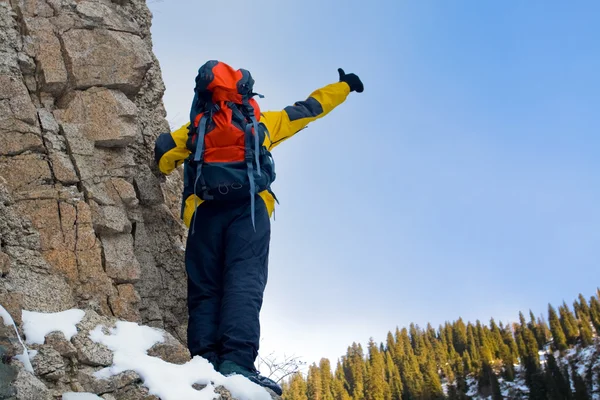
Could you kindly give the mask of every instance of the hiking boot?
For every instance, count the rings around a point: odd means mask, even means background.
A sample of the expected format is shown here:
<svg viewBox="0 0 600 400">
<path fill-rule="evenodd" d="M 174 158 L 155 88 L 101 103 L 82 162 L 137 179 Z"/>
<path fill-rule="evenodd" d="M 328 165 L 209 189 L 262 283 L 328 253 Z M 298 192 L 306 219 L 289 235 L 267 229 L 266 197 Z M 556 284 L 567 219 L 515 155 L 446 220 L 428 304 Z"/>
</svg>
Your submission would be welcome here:
<svg viewBox="0 0 600 400">
<path fill-rule="evenodd" d="M 281 397 L 282 394 L 282 390 L 280 386 L 274 381 L 266 377 L 260 375 L 258 371 L 248 369 L 237 364 L 237 363 L 228 360 L 224 360 L 219 366 L 218 370 L 221 374 L 226 376 L 235 375 L 241 375 L 245 377 L 254 383 L 271 390 Z"/>
</svg>

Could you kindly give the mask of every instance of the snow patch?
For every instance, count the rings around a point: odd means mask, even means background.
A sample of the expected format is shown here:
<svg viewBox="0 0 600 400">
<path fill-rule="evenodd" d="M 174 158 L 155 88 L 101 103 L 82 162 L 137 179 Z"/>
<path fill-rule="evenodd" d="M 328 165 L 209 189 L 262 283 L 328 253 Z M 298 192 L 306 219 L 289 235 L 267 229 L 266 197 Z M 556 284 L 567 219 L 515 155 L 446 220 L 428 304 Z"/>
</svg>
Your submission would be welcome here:
<svg viewBox="0 0 600 400">
<path fill-rule="evenodd" d="M 14 321 L 13 321 L 12 317 L 5 308 L 0 305 L 0 316 L 3 320 L 4 325 L 7 326 L 14 325 Z"/>
<path fill-rule="evenodd" d="M 28 371 L 33 373 L 33 369 L 32 367 L 30 371 L 28 368 L 28 365 L 31 365 L 31 360 L 37 355 L 38 351 L 36 350 L 27 350 L 26 354 L 25 351 L 21 354 L 14 356 L 14 358 L 18 360 L 25 365 Z"/>
<path fill-rule="evenodd" d="M 23 330 L 26 338 L 26 342 L 30 344 L 44 344 L 46 335 L 52 332 L 58 331 L 63 333 L 66 339 L 69 340 L 77 333 L 76 325 L 82 320 L 85 314 L 84 310 L 74 309 L 56 313 L 40 313 L 23 310 L 22 314 L 23 326 Z"/>
<path fill-rule="evenodd" d="M 477 384 L 476 380 L 475 379 L 471 377 L 467 377 L 466 382 L 467 388 L 470 389 L 466 392 L 467 396 L 472 397 L 476 395 L 478 391 Z"/>
<path fill-rule="evenodd" d="M 34 372 L 31 362 L 31 358 L 33 358 L 37 353 L 37 351 L 29 351 L 21 339 L 18 330 L 14 321 L 12 317 L 4 307 L 0 305 L 0 317 L 2 317 L 4 325 L 8 326 L 12 325 L 15 331 L 17 337 L 19 341 L 23 348 L 23 353 L 14 357 L 22 363 L 23 363 L 25 370 L 32 373 Z"/>
<path fill-rule="evenodd" d="M 62 398 L 62 400 L 103 400 L 102 398 L 94 394 L 90 393 L 86 393 L 80 392 L 81 393 L 70 392 L 66 392 L 68 393 L 63 393 Z"/>
<path fill-rule="evenodd" d="M 540 361 L 540 365 L 543 366 L 545 366 L 547 361 L 546 362 L 546 357 L 548 353 L 546 350 L 542 350 L 538 351 L 538 356 Z"/>
<path fill-rule="evenodd" d="M 151 394 L 159 397 L 163 400 L 211 400 L 220 397 L 213 389 L 221 385 L 230 391 L 233 397 L 243 400 L 271 400 L 271 397 L 265 389 L 240 375 L 226 377 L 217 372 L 207 360 L 197 356 L 185 364 L 179 365 L 166 362 L 156 357 L 149 356 L 147 352 L 154 344 L 163 342 L 164 338 L 161 332 L 154 328 L 139 325 L 131 322 L 119 321 L 114 328 L 110 328 L 108 335 L 103 332 L 103 327 L 99 326 L 90 332 L 90 340 L 102 344 L 114 352 L 113 359 L 113 365 L 97 372 L 95 376 L 100 379 L 116 375 L 127 370 L 132 370 L 139 374 Z M 206 385 L 203 389 L 198 390 L 191 386 L 195 384 Z"/>
<path fill-rule="evenodd" d="M 107 367 L 97 371 L 92 375 L 96 378 L 99 379 L 109 379 L 109 378 L 114 375 L 111 372 L 111 368 Z"/>
</svg>

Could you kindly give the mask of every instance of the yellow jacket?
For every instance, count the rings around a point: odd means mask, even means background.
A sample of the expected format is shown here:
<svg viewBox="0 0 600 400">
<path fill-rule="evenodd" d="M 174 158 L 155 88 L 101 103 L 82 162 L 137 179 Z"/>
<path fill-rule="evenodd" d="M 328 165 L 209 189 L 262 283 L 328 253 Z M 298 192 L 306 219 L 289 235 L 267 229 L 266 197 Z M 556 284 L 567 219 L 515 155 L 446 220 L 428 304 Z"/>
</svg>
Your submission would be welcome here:
<svg viewBox="0 0 600 400">
<path fill-rule="evenodd" d="M 313 92 L 306 100 L 297 102 L 281 111 L 269 111 L 262 113 L 259 123 L 263 124 L 270 134 L 266 136 L 263 145 L 270 151 L 281 143 L 294 135 L 312 122 L 326 115 L 339 105 L 345 101 L 350 91 L 349 85 L 344 82 L 339 82 L 328 85 Z M 188 130 L 189 122 L 173 132 L 160 135 L 155 144 L 155 159 L 162 173 L 169 174 L 187 160 L 191 153 L 186 144 L 188 137 Z M 192 193 L 188 194 L 184 193 L 182 208 L 182 217 L 185 224 L 189 228 L 195 210 L 203 201 Z M 274 211 L 275 199 L 269 191 L 264 191 L 259 194 L 263 199 L 270 215 Z"/>
</svg>

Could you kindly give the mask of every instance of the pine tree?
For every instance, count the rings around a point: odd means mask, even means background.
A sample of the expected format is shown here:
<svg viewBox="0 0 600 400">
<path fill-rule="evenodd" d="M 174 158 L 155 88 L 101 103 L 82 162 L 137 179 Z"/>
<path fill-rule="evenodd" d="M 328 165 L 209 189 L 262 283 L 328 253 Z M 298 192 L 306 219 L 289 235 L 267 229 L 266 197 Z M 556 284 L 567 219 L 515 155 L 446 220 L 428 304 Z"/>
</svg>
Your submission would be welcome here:
<svg viewBox="0 0 600 400">
<path fill-rule="evenodd" d="M 503 371 L 504 371 L 503 375 L 506 380 L 510 382 L 514 381 L 515 376 L 515 372 L 514 365 L 515 361 L 514 357 L 511 352 L 509 347 L 503 343 L 501 346 L 500 355 L 503 365 Z"/>
<path fill-rule="evenodd" d="M 367 365 L 367 374 L 365 382 L 365 400 L 380 400 L 385 399 L 385 395 L 388 391 L 385 373 L 386 371 L 384 357 L 373 340 L 372 337 L 369 342 L 368 349 L 369 359 Z"/>
<path fill-rule="evenodd" d="M 289 382 L 286 380 L 284 380 L 280 385 L 282 389 L 283 392 L 285 392 L 289 391 Z"/>
<path fill-rule="evenodd" d="M 544 400 L 546 396 L 544 377 L 540 370 L 540 364 L 538 350 L 538 344 L 532 331 L 526 325 L 522 325 L 519 329 L 519 335 L 518 339 L 522 344 L 524 352 L 522 355 L 522 361 L 525 368 L 525 381 L 530 390 L 529 400 Z"/>
<path fill-rule="evenodd" d="M 482 368 L 479 374 L 478 385 L 479 393 L 484 395 L 486 397 L 491 394 L 493 400 L 502 400 L 503 398 L 500 387 L 498 379 L 489 363 L 484 361 Z"/>
<path fill-rule="evenodd" d="M 333 382 L 333 388 L 332 386 L 334 400 L 352 400 L 351 396 L 350 396 L 346 390 L 342 381 L 336 377 Z"/>
<path fill-rule="evenodd" d="M 454 373 L 450 361 L 450 355 L 447 351 L 447 346 L 443 342 L 443 340 L 436 340 L 432 342 L 433 348 L 433 355 L 434 353 L 436 363 L 439 367 L 441 371 L 443 377 L 445 377 L 448 382 L 454 381 Z"/>
<path fill-rule="evenodd" d="M 580 293 L 578 297 L 579 301 L 578 303 L 578 307 L 581 313 L 582 314 L 583 314 L 589 319 L 591 318 L 590 313 L 590 308 L 584 296 Z M 579 314 L 576 316 L 580 319 L 581 318 Z"/>
<path fill-rule="evenodd" d="M 315 363 L 309 367 L 309 370 L 307 380 L 307 392 L 306 390 L 307 395 L 310 400 L 322 400 L 321 391 L 322 390 L 321 375 L 319 369 Z"/>
<path fill-rule="evenodd" d="M 467 332 L 466 327 L 461 317 L 456 321 L 452 330 L 453 336 L 453 343 L 454 347 L 458 353 L 462 355 L 466 349 L 467 345 Z"/>
<path fill-rule="evenodd" d="M 388 384 L 390 395 L 389 400 L 401 400 L 403 387 L 402 382 L 399 371 L 396 365 L 393 360 L 392 356 L 390 352 L 386 352 L 386 380 Z"/>
<path fill-rule="evenodd" d="M 494 340 L 492 333 L 488 327 L 481 324 L 479 320 L 476 320 L 476 327 L 477 335 L 479 338 L 479 352 L 482 362 L 487 362 L 491 363 L 495 359 L 499 349 Z"/>
<path fill-rule="evenodd" d="M 539 344 L 540 351 L 544 349 L 550 340 L 551 336 L 551 332 L 544 318 L 538 318 L 537 323 L 538 331 L 536 335 L 536 338 Z"/>
<path fill-rule="evenodd" d="M 430 342 L 433 343 L 433 342 L 438 340 L 438 337 L 435 330 L 430 323 L 428 323 L 426 329 L 426 333 Z"/>
<path fill-rule="evenodd" d="M 496 324 L 493 317 L 490 322 L 491 330 L 491 334 L 492 340 L 496 343 L 497 351 L 494 357 L 502 360 L 504 371 L 503 375 L 506 380 L 510 381 L 514 381 L 514 362 L 515 360 L 513 355 L 508 344 L 506 344 L 503 338 L 502 331 Z M 511 334 L 509 341 L 509 343 L 514 341 Z"/>
<path fill-rule="evenodd" d="M 483 327 L 480 321 L 476 319 L 475 328 L 474 326 L 476 337 L 476 342 L 479 347 L 483 346 L 483 345 L 487 338 Z"/>
<path fill-rule="evenodd" d="M 323 400 L 333 400 L 333 376 L 330 363 L 328 359 L 322 358 L 319 364 L 319 368 L 321 384 L 320 397 Z"/>
<path fill-rule="evenodd" d="M 310 400 L 307 396 L 307 389 L 306 382 L 300 373 L 296 373 L 291 376 L 289 386 L 283 392 L 282 400 Z"/>
<path fill-rule="evenodd" d="M 455 384 L 451 384 L 449 385 L 448 386 L 448 400 L 457 400 L 461 399 L 459 396 L 459 394 L 457 388 Z"/>
<path fill-rule="evenodd" d="M 590 318 L 593 324 L 597 334 L 600 335 L 600 303 L 596 297 L 591 297 L 590 302 Z"/>
<path fill-rule="evenodd" d="M 428 358 L 421 367 L 421 370 L 424 378 L 423 393 L 424 398 L 433 400 L 434 399 L 444 399 L 444 396 L 439 375 L 437 371 L 437 366 L 433 358 Z"/>
<path fill-rule="evenodd" d="M 417 328 L 415 324 L 411 323 L 409 327 L 409 332 L 411 343 L 411 345 L 416 354 L 418 354 L 418 345 L 417 341 L 419 336 L 418 333 Z"/>
<path fill-rule="evenodd" d="M 528 326 L 533 333 L 535 334 L 537 326 L 536 318 L 531 309 L 529 311 L 530 323 L 529 321 Z"/>
<path fill-rule="evenodd" d="M 593 344 L 593 335 L 590 322 L 588 318 L 585 313 L 581 313 L 581 316 L 579 324 L 580 339 L 582 346 L 587 347 Z"/>
<path fill-rule="evenodd" d="M 560 321 L 567 340 L 567 344 L 572 345 L 576 343 L 579 336 L 578 328 L 577 323 L 575 319 L 573 314 L 565 303 L 563 301 L 563 305 L 559 309 Z"/>
<path fill-rule="evenodd" d="M 574 396 L 574 400 L 589 400 L 590 398 L 587 387 L 584 380 L 577 372 L 574 366 L 572 368 L 573 381 L 573 385 L 575 390 Z"/>
<path fill-rule="evenodd" d="M 472 324 L 469 323 L 467 326 L 467 348 L 470 355 L 471 363 L 473 369 L 478 371 L 481 367 L 481 358 L 479 352 L 479 347 L 475 337 L 475 330 Z"/>
<path fill-rule="evenodd" d="M 396 344 L 394 338 L 394 337 L 391 332 L 388 332 L 386 338 L 386 352 L 390 354 L 393 360 L 397 359 L 396 358 Z"/>
<path fill-rule="evenodd" d="M 563 351 L 567 349 L 566 337 L 563 329 L 557 314 L 554 308 L 549 303 L 548 308 L 550 327 L 553 339 L 553 346 L 556 350 Z"/>
<path fill-rule="evenodd" d="M 464 352 L 462 359 L 465 372 L 466 376 L 467 375 L 473 371 L 475 371 L 474 370 L 471 359 L 468 352 Z"/>
<path fill-rule="evenodd" d="M 401 365 L 402 361 L 405 357 L 404 349 L 403 345 L 402 334 L 400 330 L 397 327 L 394 336 L 393 347 L 393 351 L 391 351 L 394 362 L 399 369 L 400 370 Z"/>
<path fill-rule="evenodd" d="M 499 328 L 496 324 L 493 318 L 490 321 L 490 339 L 493 344 L 494 352 L 494 358 L 501 358 L 502 347 L 504 344 L 501 332 Z"/>
<path fill-rule="evenodd" d="M 366 366 L 364 358 L 364 353 L 361 345 L 354 343 L 349 348 L 346 357 L 343 362 L 343 366 L 345 374 L 345 378 L 348 385 L 348 391 L 352 397 L 353 400 L 360 400 L 364 399 L 364 384 L 366 372 Z"/>
<path fill-rule="evenodd" d="M 524 355 L 524 363 L 526 368 L 528 368 L 528 362 L 530 365 L 531 370 L 537 372 L 539 369 L 540 365 L 537 341 L 533 333 L 529 328 L 525 327 L 521 332 L 526 351 Z"/>
<path fill-rule="evenodd" d="M 509 348 L 512 355 L 515 360 L 519 357 L 519 353 L 515 337 L 512 332 L 509 324 L 505 327 L 502 326 L 502 323 L 500 323 L 500 330 L 502 335 L 503 341 Z"/>
<path fill-rule="evenodd" d="M 521 328 L 519 328 L 516 332 L 515 337 L 516 335 L 516 341 L 518 349 L 518 355 L 522 362 L 523 361 L 527 354 L 527 350 L 525 346 L 525 341 L 524 343 L 523 337 L 521 333 Z"/>
<path fill-rule="evenodd" d="M 471 400 L 471 399 L 468 395 L 467 397 L 466 391 L 463 391 L 459 389 L 458 384 L 452 384 L 448 386 L 448 400 Z"/>
<path fill-rule="evenodd" d="M 349 386 L 346 380 L 343 366 L 342 362 L 338 360 L 335 372 L 335 375 L 333 383 L 333 395 L 335 400 L 351 400 L 351 397 L 348 391 Z"/>
<path fill-rule="evenodd" d="M 446 343 L 448 347 L 448 353 L 450 354 L 454 352 L 458 352 L 458 351 L 455 347 L 453 339 L 453 327 L 450 323 L 446 322 L 444 326 L 444 334 Z"/>
<path fill-rule="evenodd" d="M 494 358 L 492 352 L 489 347 L 488 345 L 488 341 L 484 341 L 480 347 L 479 352 L 482 363 L 490 363 L 492 362 Z"/>
<path fill-rule="evenodd" d="M 572 400 L 572 394 L 568 377 L 565 380 L 565 377 L 558 366 L 555 358 L 551 352 L 547 356 L 547 360 L 545 374 L 546 390 L 549 400 Z"/>
<path fill-rule="evenodd" d="M 538 343 L 538 349 L 541 350 L 543 349 L 547 341 L 546 333 L 547 327 L 544 322 L 539 319 L 536 319 L 532 311 L 529 311 L 530 317 L 530 321 L 528 326 L 533 333 Z"/>
<path fill-rule="evenodd" d="M 455 397 L 457 399 L 463 400 L 464 399 L 468 399 L 467 395 L 468 389 L 465 377 L 466 377 L 467 373 L 465 370 L 465 362 L 461 356 L 456 352 L 454 352 L 454 357 L 451 361 L 452 365 L 455 375 L 455 383 L 453 386 L 452 384 Z M 465 356 L 468 357 L 468 353 L 465 353 Z"/>
<path fill-rule="evenodd" d="M 529 400 L 547 400 L 548 396 L 547 395 L 546 388 L 545 375 L 539 371 L 531 375 L 526 373 L 526 380 L 530 390 L 529 396 Z"/>
<path fill-rule="evenodd" d="M 402 356 L 398 365 L 399 372 L 400 372 L 403 385 L 403 398 L 406 400 L 419 399 L 421 395 L 423 386 L 423 377 L 421 374 L 418 361 L 409 339 L 407 330 L 404 328 L 400 333 L 399 339 L 402 346 Z"/>
<path fill-rule="evenodd" d="M 430 349 L 427 343 L 427 336 L 417 327 L 411 324 L 411 343 L 418 360 L 421 364 L 423 359 L 429 357 Z"/>
</svg>

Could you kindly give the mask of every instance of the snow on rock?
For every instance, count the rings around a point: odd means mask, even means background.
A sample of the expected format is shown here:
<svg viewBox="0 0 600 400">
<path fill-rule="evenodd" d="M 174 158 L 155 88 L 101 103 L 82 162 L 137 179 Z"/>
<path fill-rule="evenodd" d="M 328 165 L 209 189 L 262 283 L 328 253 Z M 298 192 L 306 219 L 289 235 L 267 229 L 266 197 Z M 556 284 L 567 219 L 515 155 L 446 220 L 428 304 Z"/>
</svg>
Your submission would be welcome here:
<svg viewBox="0 0 600 400">
<path fill-rule="evenodd" d="M 7 326 L 14 325 L 14 322 L 11 316 L 5 308 L 0 305 L 0 316 L 3 320 L 4 325 Z"/>
<path fill-rule="evenodd" d="M 22 314 L 23 328 L 27 343 L 32 344 L 44 344 L 46 334 L 57 331 L 62 332 L 67 340 L 77 333 L 76 325 L 81 321 L 85 314 L 84 310 L 74 309 L 55 313 L 40 313 L 23 310 Z"/>
<path fill-rule="evenodd" d="M 152 351 L 157 345 L 165 347 L 167 352 L 172 351 L 172 339 L 167 333 L 155 328 L 112 319 L 93 318 L 94 312 L 88 312 L 88 317 L 83 310 L 73 309 L 56 313 L 42 313 L 23 311 L 22 317 L 26 343 L 31 343 L 39 346 L 39 355 L 34 361 L 35 371 L 48 378 L 52 374 L 59 378 L 65 374 L 64 367 L 53 362 L 62 358 L 62 353 L 77 356 L 79 360 L 86 360 L 84 352 L 78 346 L 79 341 L 86 340 L 92 345 L 102 349 L 109 355 L 105 364 L 90 363 L 79 370 L 78 378 L 83 385 L 80 389 L 87 392 L 67 392 L 62 395 L 62 400 L 88 400 L 99 399 L 98 394 L 106 393 L 131 384 L 120 378 L 128 374 L 142 381 L 149 394 L 158 396 L 163 400 L 210 400 L 219 398 L 222 390 L 230 391 L 231 398 L 242 400 L 272 400 L 271 394 L 264 388 L 239 375 L 226 377 L 217 372 L 208 361 L 200 357 L 195 357 L 187 362 L 181 357 L 175 357 L 176 363 L 167 362 L 163 358 L 154 356 Z M 24 350 L 22 355 L 16 356 L 25 366 L 25 370 L 34 372 L 30 359 L 37 354 L 35 350 L 29 351 L 19 337 Z M 61 348 L 60 352 L 45 342 L 52 343 L 54 335 L 63 338 L 66 343 L 73 343 L 70 348 Z M 0 306 L 0 316 L 6 326 L 13 325 L 18 337 L 18 332 L 13 320 L 8 312 Z M 27 382 L 26 378 L 35 379 L 34 375 L 27 374 L 22 381 Z M 101 383 L 115 381 L 104 388 Z M 38 387 L 29 383 L 22 390 L 32 387 Z M 108 366 L 98 370 L 102 366 Z M 87 377 L 87 381 L 81 377 Z"/>
<path fill-rule="evenodd" d="M 68 393 L 63 393 L 62 398 L 62 400 L 103 400 L 102 398 L 94 394 L 90 393 L 86 393 L 66 392 Z"/>
<path fill-rule="evenodd" d="M 88 335 L 92 341 L 102 344 L 114 352 L 112 365 L 97 372 L 94 376 L 99 379 L 105 379 L 128 370 L 135 371 L 142 379 L 150 394 L 158 396 L 163 400 L 211 400 L 220 397 L 215 391 L 215 387 L 222 386 L 229 390 L 234 398 L 241 400 L 272 400 L 271 396 L 265 389 L 241 376 L 234 376 L 226 377 L 217 372 L 207 360 L 197 356 L 188 362 L 181 365 L 169 363 L 159 358 L 146 354 L 153 345 L 164 341 L 164 335 L 157 329 L 130 322 L 118 321 L 114 328 L 109 328 L 109 334 L 104 334 L 102 325 L 97 327 Z M 205 387 L 199 390 L 192 386 L 197 384 Z"/>
<path fill-rule="evenodd" d="M 3 322 L 5 326 L 13 325 L 17 337 L 19 341 L 23 348 L 23 352 L 19 355 L 15 356 L 24 366 L 26 371 L 33 373 L 34 371 L 31 362 L 31 358 L 35 357 L 36 351 L 29 351 L 21 339 L 15 323 L 12 317 L 4 307 L 0 304 L 0 317 L 2 317 Z"/>
<path fill-rule="evenodd" d="M 24 352 L 21 354 L 16 355 L 14 358 L 20 361 L 25 366 L 26 370 L 33 373 L 34 371 L 31 362 L 32 359 L 37 355 L 38 351 L 36 350 L 29 350 L 25 348 L 24 347 Z"/>
</svg>

